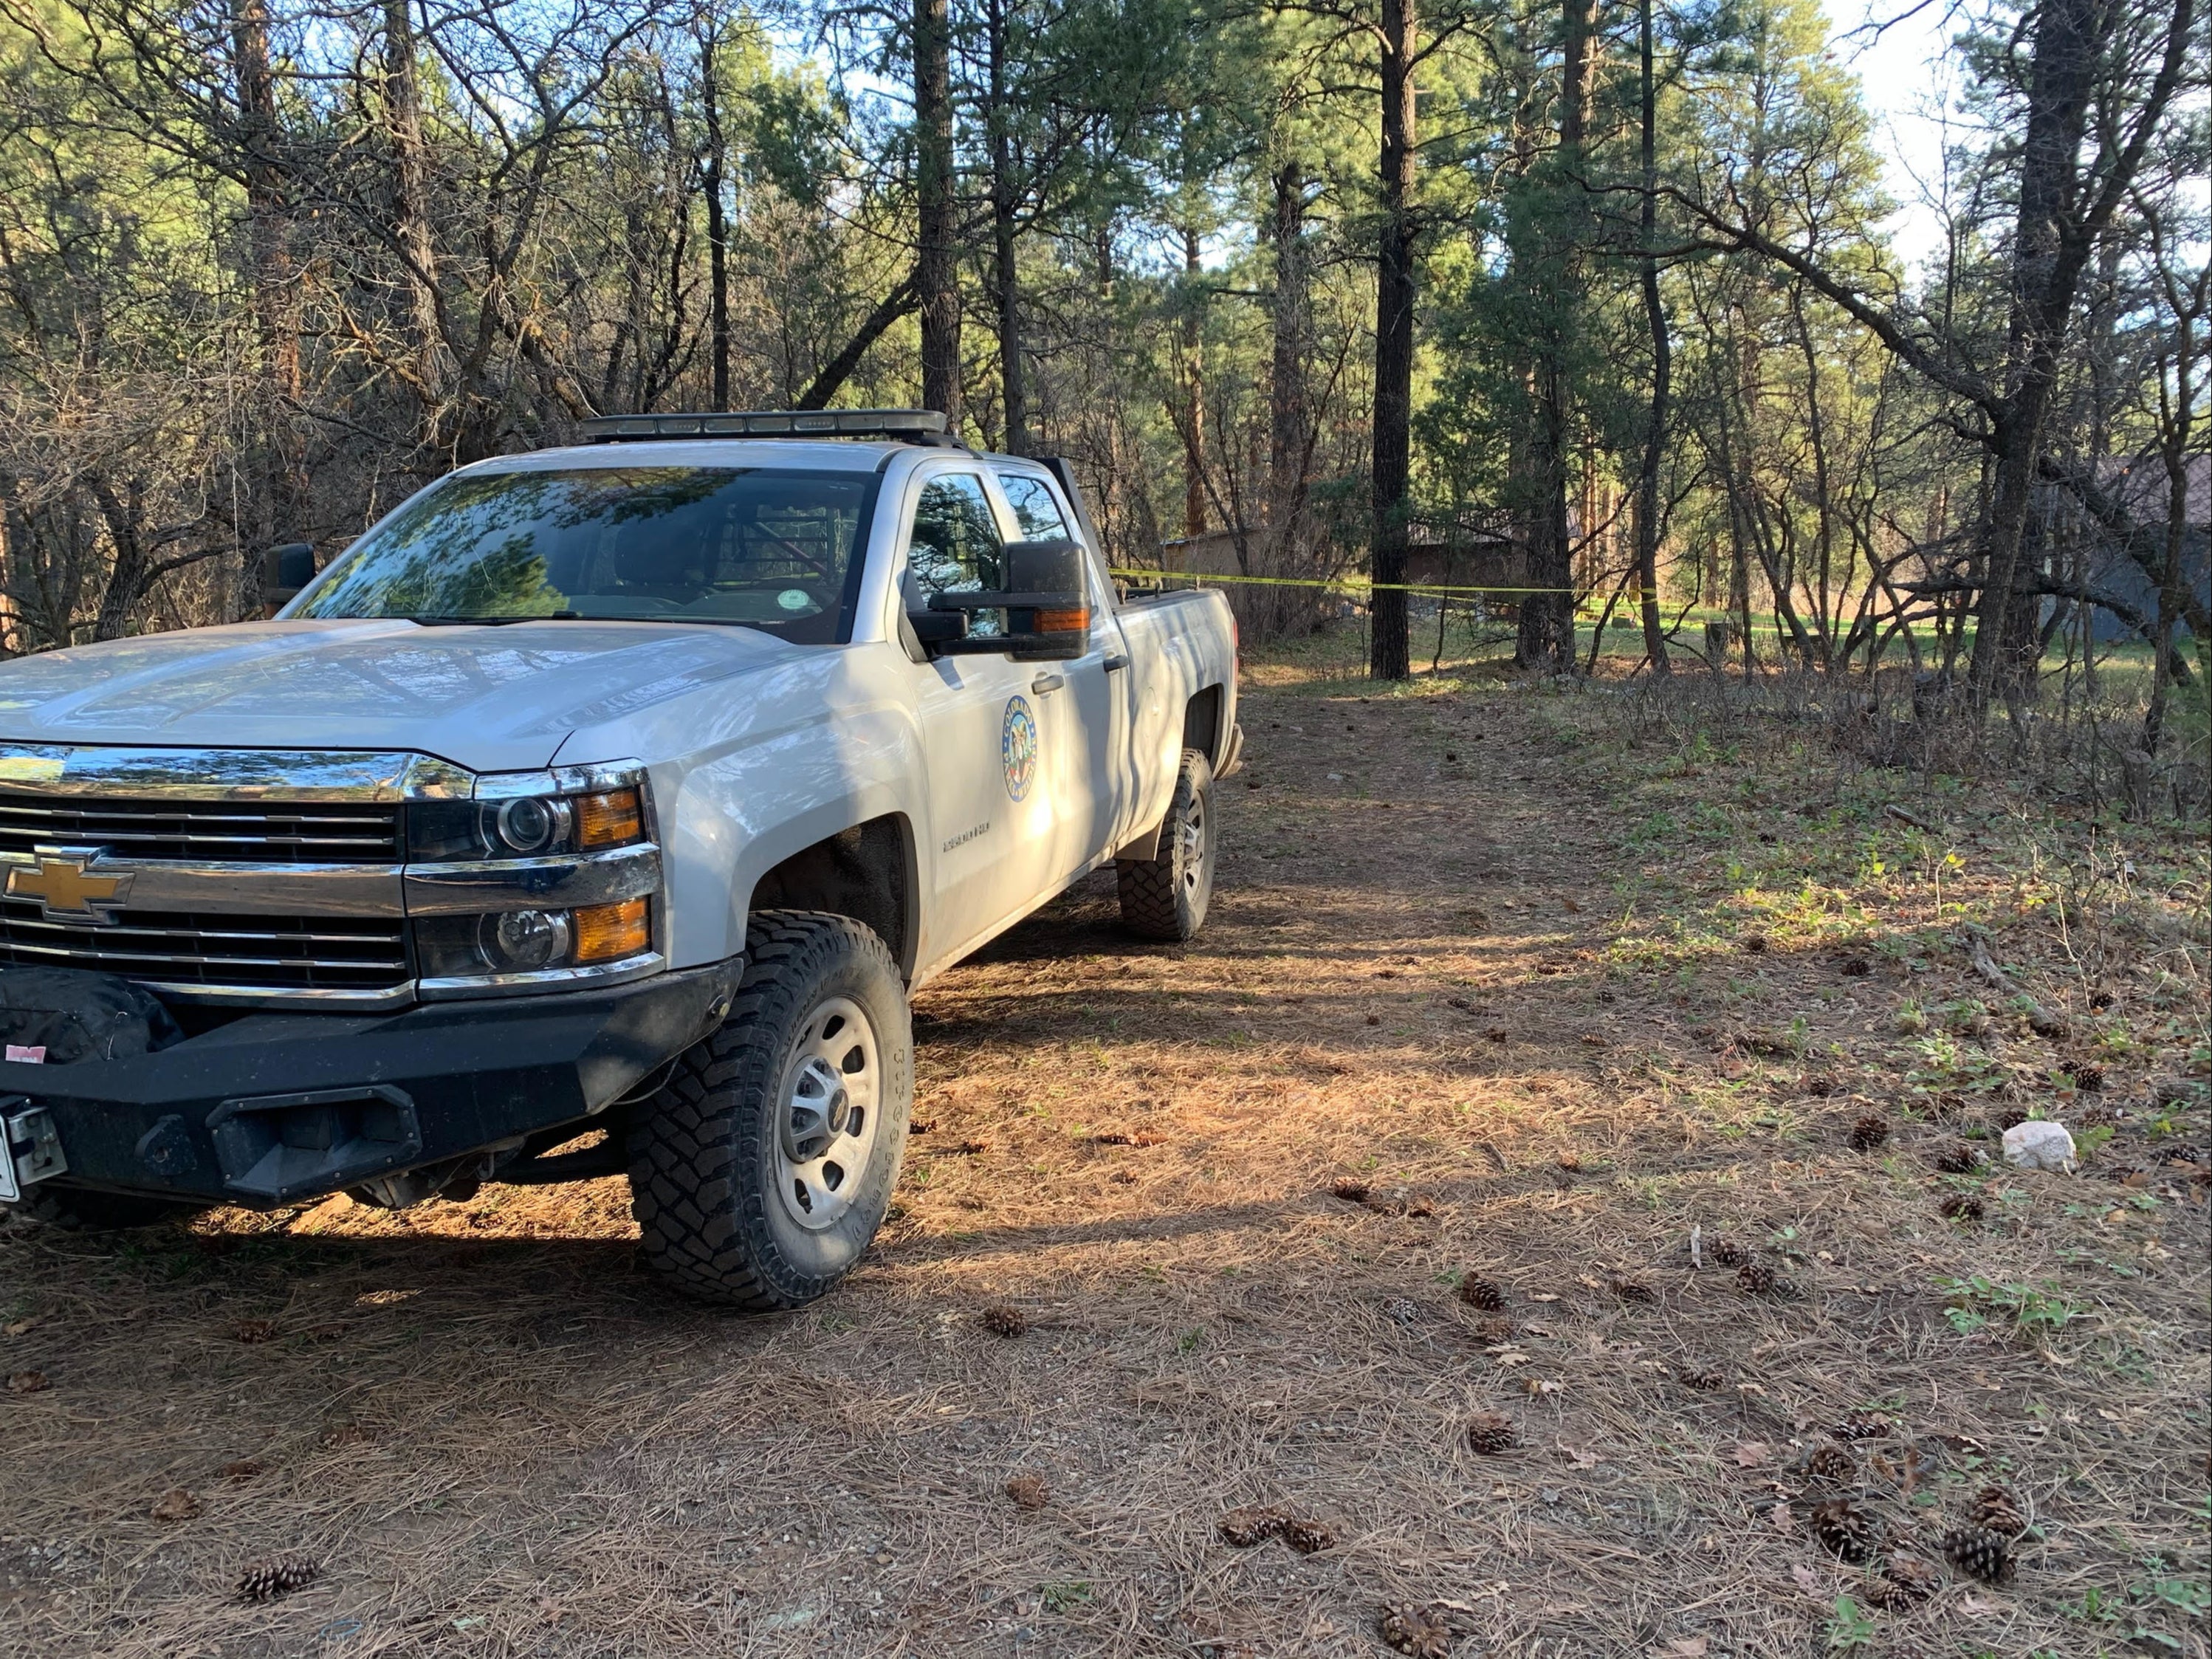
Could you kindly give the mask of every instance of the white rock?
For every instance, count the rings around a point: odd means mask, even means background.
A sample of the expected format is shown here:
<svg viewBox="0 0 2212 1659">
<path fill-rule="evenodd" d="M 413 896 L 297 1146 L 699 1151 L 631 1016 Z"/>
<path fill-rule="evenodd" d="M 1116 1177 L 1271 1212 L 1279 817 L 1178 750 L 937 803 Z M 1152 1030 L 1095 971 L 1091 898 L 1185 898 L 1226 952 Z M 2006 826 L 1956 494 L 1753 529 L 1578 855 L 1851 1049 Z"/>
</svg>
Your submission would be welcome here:
<svg viewBox="0 0 2212 1659">
<path fill-rule="evenodd" d="M 2005 1130 L 2003 1136 L 2003 1156 L 2008 1163 L 2021 1168 L 2071 1172 L 2075 1165 L 2075 1148 L 2073 1138 L 2063 1124 L 2048 1121 L 2028 1121 Z"/>
</svg>

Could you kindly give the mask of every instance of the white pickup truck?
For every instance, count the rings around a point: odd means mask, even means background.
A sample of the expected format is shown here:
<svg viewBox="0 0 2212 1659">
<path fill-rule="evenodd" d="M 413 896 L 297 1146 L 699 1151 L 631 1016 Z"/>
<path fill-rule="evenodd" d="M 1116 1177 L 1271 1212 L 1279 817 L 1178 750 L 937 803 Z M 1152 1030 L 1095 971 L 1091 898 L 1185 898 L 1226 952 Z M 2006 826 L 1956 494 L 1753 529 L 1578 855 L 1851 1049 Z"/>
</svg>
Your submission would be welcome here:
<svg viewBox="0 0 2212 1659">
<path fill-rule="evenodd" d="M 923 411 L 629 416 L 588 422 L 582 444 L 469 465 L 408 499 L 317 574 L 304 546 L 273 551 L 297 592 L 271 621 L 132 637 L 0 664 L 0 1200 L 60 1225 L 130 1225 L 217 1204 L 284 1206 L 341 1190 L 391 1206 L 507 1182 L 628 1173 L 647 1258 L 687 1292 L 752 1310 L 788 1308 L 822 1295 L 865 1251 L 887 1208 L 907 1138 L 914 1072 L 908 993 L 1110 860 L 1127 926 L 1149 939 L 1184 939 L 1203 922 L 1216 859 L 1210 790 L 1238 757 L 1235 625 L 1218 592 L 1121 597 L 1066 465 L 970 452 Z"/>
</svg>

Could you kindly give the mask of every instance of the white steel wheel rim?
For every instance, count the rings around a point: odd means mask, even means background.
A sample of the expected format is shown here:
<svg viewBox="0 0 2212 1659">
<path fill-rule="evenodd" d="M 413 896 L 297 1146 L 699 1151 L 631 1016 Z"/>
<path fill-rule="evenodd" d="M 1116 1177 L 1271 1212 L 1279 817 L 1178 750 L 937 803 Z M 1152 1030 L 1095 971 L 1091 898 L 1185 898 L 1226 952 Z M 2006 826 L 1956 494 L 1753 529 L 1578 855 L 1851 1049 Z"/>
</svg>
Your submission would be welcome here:
<svg viewBox="0 0 2212 1659">
<path fill-rule="evenodd" d="M 856 1002 L 841 996 L 820 1002 L 804 1022 L 784 1068 L 776 1098 L 776 1191 L 787 1215 L 799 1227 L 815 1232 L 833 1226 L 851 1210 L 863 1184 L 880 1131 L 880 1056 L 872 1023 Z"/>
<path fill-rule="evenodd" d="M 1194 795 L 1180 823 L 1176 826 L 1181 883 L 1186 893 L 1194 898 L 1201 887 L 1208 850 L 1204 796 Z"/>
</svg>

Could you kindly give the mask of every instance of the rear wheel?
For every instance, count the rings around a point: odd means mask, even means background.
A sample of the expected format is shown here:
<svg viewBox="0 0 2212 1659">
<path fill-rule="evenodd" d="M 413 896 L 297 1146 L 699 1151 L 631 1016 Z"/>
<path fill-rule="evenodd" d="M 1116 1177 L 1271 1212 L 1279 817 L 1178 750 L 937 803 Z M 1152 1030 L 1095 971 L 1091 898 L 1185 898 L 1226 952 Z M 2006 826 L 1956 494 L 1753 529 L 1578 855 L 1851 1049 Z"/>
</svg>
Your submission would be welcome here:
<svg viewBox="0 0 2212 1659">
<path fill-rule="evenodd" d="M 822 1296 L 860 1260 L 886 1212 L 902 1160 L 912 1103 L 912 1039 L 903 985 L 887 950 L 874 932 L 846 917 L 804 912 L 760 912 L 749 931 L 746 969 L 725 1024 L 682 1057 L 658 1096 L 634 1113 L 628 1143 L 633 1202 L 647 1261 L 688 1295 L 754 1312 L 793 1308 Z"/>
<path fill-rule="evenodd" d="M 1212 771 L 1206 755 L 1194 749 L 1182 753 L 1176 789 L 1152 860 L 1116 860 L 1117 886 L 1124 925 L 1139 938 L 1170 942 L 1187 941 L 1203 927 L 1213 880 Z"/>
</svg>

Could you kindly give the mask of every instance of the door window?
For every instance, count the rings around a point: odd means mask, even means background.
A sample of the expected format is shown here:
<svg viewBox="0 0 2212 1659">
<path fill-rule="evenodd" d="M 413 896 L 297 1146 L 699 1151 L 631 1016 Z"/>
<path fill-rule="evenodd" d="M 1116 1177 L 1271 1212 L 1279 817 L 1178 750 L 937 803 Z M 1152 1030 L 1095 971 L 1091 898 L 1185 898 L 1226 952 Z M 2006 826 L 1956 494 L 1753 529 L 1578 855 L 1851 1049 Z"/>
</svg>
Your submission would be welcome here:
<svg viewBox="0 0 2212 1659">
<path fill-rule="evenodd" d="M 980 476 L 950 472 L 927 483 L 917 503 L 909 540 L 906 599 L 910 609 L 923 609 L 931 596 L 949 592 L 1000 588 L 1003 543 Z M 971 613 L 970 632 L 978 635 L 994 635 L 1004 630 L 1000 617 L 986 611 Z"/>
</svg>

